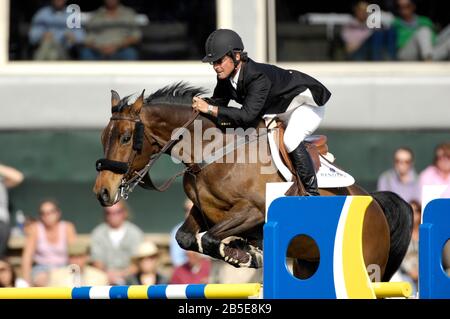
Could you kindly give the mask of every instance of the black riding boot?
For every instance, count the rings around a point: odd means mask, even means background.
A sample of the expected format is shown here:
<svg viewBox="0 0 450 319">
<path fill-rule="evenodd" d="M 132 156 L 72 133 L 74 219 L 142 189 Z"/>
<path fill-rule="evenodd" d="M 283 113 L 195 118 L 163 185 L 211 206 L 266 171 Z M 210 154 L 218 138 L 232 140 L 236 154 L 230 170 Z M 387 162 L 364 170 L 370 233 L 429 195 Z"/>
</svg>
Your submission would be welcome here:
<svg viewBox="0 0 450 319">
<path fill-rule="evenodd" d="M 304 142 L 301 142 L 297 148 L 289 154 L 293 164 L 308 195 L 311 196 L 319 196 L 318 185 L 313 162 L 307 150 Z"/>
</svg>

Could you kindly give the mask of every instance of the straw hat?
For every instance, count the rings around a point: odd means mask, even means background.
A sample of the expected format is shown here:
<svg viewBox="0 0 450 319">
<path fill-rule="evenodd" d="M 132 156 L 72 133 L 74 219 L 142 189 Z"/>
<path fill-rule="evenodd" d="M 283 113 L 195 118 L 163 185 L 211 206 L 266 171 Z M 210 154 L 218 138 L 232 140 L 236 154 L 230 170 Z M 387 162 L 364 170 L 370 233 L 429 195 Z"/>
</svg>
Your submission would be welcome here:
<svg viewBox="0 0 450 319">
<path fill-rule="evenodd" d="M 153 256 L 157 254 L 158 254 L 158 249 L 156 245 L 151 241 L 146 241 L 141 243 L 138 247 L 136 252 L 133 257 L 133 260 L 135 260 L 146 257 Z"/>
</svg>

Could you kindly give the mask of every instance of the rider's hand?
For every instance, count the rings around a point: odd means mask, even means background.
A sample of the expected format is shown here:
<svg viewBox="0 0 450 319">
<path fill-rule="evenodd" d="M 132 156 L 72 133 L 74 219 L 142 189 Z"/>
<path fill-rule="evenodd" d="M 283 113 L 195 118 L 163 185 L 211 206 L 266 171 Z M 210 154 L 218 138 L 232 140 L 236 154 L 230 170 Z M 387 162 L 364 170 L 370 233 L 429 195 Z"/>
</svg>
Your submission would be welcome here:
<svg viewBox="0 0 450 319">
<path fill-rule="evenodd" d="M 208 111 L 208 103 L 201 98 L 199 97 L 193 97 L 192 106 L 193 109 L 196 110 L 197 110 L 203 113 L 207 113 Z"/>
</svg>

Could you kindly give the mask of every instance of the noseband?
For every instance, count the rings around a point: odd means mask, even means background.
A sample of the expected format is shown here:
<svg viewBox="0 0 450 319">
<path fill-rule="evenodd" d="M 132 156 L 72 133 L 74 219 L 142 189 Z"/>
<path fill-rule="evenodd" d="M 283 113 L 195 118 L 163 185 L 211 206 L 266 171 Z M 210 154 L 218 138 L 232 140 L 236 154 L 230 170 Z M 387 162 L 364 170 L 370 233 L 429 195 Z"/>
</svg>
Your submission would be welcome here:
<svg viewBox="0 0 450 319">
<path fill-rule="evenodd" d="M 121 116 L 112 116 L 109 120 L 125 120 L 135 122 L 133 137 L 133 143 L 132 147 L 133 151 L 129 158 L 128 162 L 115 161 L 110 159 L 104 158 L 97 160 L 96 165 L 96 171 L 108 170 L 118 174 L 127 174 L 129 170 L 132 161 L 136 155 L 141 153 L 143 145 L 144 130 L 144 126 L 140 118 L 136 118 Z"/>
</svg>

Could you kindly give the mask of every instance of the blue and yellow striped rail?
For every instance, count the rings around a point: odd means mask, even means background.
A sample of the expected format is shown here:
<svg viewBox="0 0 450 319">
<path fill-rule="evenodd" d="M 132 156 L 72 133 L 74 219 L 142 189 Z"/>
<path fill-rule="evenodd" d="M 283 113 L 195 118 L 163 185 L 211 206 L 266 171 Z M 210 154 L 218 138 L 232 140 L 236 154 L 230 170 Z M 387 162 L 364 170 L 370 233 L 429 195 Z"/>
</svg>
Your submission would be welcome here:
<svg viewBox="0 0 450 319">
<path fill-rule="evenodd" d="M 257 283 L 250 283 L 248 284 L 203 284 L 171 285 L 160 285 L 142 286 L 138 285 L 126 286 L 101 286 L 68 288 L 50 287 L 16 288 L 0 288 L 0 299 L 238 299 L 259 298 L 262 286 Z"/>
</svg>

